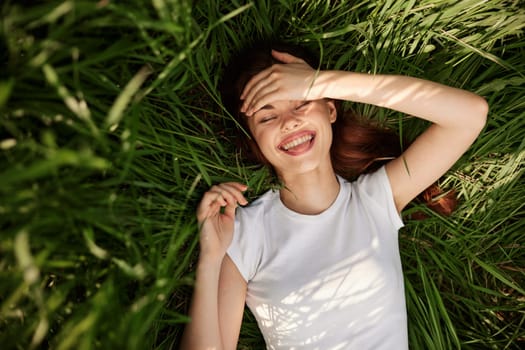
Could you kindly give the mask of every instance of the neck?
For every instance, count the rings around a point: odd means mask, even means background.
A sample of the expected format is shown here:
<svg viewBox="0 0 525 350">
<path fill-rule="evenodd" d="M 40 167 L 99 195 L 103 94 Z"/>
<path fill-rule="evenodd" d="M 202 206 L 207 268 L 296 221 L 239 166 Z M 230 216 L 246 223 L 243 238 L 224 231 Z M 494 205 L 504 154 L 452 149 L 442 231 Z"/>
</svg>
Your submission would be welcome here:
<svg viewBox="0 0 525 350">
<path fill-rule="evenodd" d="M 298 213 L 308 215 L 316 215 L 328 209 L 338 196 L 340 186 L 332 167 L 321 169 L 316 169 L 306 173 L 296 174 L 279 174 L 284 186 L 280 191 L 280 198 L 284 205 L 290 209 Z"/>
</svg>

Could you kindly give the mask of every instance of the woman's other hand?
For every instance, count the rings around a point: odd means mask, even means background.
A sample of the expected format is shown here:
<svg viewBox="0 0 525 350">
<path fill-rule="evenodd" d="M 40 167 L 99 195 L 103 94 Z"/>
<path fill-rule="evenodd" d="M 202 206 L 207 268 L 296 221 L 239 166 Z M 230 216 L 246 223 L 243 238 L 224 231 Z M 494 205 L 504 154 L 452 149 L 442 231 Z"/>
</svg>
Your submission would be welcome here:
<svg viewBox="0 0 525 350">
<path fill-rule="evenodd" d="M 240 98 L 244 101 L 241 111 L 249 116 L 264 106 L 270 104 L 274 101 L 287 100 L 315 100 L 323 97 L 317 92 L 319 89 L 314 89 L 314 83 L 318 82 L 317 75 L 320 73 L 307 64 L 304 60 L 287 53 L 272 50 L 272 56 L 284 64 L 275 64 L 257 74 L 248 82 L 244 88 Z"/>
<path fill-rule="evenodd" d="M 246 185 L 234 182 L 230 182 L 212 186 L 209 191 L 205 193 L 197 209 L 197 218 L 200 229 L 200 237 L 201 259 L 208 259 L 218 262 L 222 261 L 231 242 L 233 237 L 235 210 L 238 204 L 245 205 L 248 203 L 243 194 L 247 187 Z"/>
<path fill-rule="evenodd" d="M 200 245 L 201 249 L 196 272 L 195 286 L 189 313 L 191 321 L 186 325 L 179 349 L 235 349 L 241 326 L 247 288 L 247 284 L 233 262 L 225 255 L 233 237 L 235 211 L 238 204 L 245 205 L 247 201 L 242 193 L 247 189 L 246 185 L 234 182 L 229 182 L 212 186 L 204 195 L 197 209 L 197 217 L 200 229 Z"/>
</svg>

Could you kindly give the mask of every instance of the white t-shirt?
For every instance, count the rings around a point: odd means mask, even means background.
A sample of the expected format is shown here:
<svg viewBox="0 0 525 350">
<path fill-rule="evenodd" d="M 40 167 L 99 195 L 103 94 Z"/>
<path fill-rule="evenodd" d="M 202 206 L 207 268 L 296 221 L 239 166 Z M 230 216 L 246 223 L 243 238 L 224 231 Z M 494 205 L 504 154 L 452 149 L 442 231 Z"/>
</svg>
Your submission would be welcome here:
<svg viewBox="0 0 525 350">
<path fill-rule="evenodd" d="M 347 349 L 396 349 L 408 349 L 407 321 L 402 271 L 398 245 L 398 229 L 404 225 L 396 210 L 388 178 L 384 166 L 373 174 L 363 175 L 351 183 L 339 177 L 340 190 L 335 202 L 319 215 L 303 215 L 292 211 L 283 205 L 277 191 L 268 191 L 249 206 L 237 209 L 233 241 L 228 250 L 229 255 L 248 284 L 246 303 L 256 318 L 268 349 L 315 349 L 324 350 Z"/>
</svg>

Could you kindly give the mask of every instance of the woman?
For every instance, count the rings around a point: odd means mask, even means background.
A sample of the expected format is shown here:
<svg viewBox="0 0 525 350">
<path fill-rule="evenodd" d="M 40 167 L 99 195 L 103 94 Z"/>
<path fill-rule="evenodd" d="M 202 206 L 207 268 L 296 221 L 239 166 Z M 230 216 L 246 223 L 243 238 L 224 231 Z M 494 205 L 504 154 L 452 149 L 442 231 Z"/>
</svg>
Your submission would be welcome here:
<svg viewBox="0 0 525 350">
<path fill-rule="evenodd" d="M 294 49 L 266 50 L 250 49 L 232 65 L 237 71 L 224 99 L 251 135 L 253 149 L 261 161 L 270 164 L 283 186 L 277 191 L 269 191 L 245 208 L 248 203 L 243 194 L 247 186 L 234 182 L 215 185 L 204 196 L 197 210 L 197 217 L 201 228 L 199 260 L 194 295 L 190 311 L 191 321 L 186 327 L 182 342 L 182 349 L 236 349 L 245 301 L 254 314 L 269 349 L 408 349 L 408 342 L 403 281 L 397 238 L 398 229 L 403 226 L 399 214 L 407 204 L 448 170 L 473 142 L 485 124 L 488 107 L 484 99 L 470 92 L 411 77 L 392 75 L 374 75 L 342 71 L 314 70 L 315 63 Z M 338 140 L 332 141 L 334 135 L 344 138 L 337 126 L 332 129 L 339 117 L 336 100 L 345 100 L 385 107 L 430 121 L 432 125 L 398 157 L 390 160 L 374 172 L 361 175 L 356 181 L 348 182 L 339 175 L 358 175 L 370 169 L 370 162 L 345 171 L 345 160 L 330 154 Z M 357 128 L 344 133 L 357 134 L 362 130 Z M 381 148 L 382 139 L 373 142 Z"/>
</svg>

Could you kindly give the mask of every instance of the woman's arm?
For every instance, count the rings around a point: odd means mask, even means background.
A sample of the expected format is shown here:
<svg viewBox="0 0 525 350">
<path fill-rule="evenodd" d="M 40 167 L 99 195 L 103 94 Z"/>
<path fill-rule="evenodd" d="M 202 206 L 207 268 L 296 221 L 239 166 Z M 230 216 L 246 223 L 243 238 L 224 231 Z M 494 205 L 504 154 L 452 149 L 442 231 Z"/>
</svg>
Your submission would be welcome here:
<svg viewBox="0 0 525 350">
<path fill-rule="evenodd" d="M 484 99 L 467 91 L 412 77 L 393 75 L 374 75 L 341 71 L 315 71 L 302 60 L 291 55 L 274 51 L 273 56 L 285 64 L 273 66 L 257 75 L 248 82 L 241 97 L 245 100 L 242 111 L 249 115 L 274 100 L 313 100 L 323 98 L 341 99 L 370 104 L 392 109 L 430 121 L 432 125 L 412 143 L 400 157 L 388 163 L 386 167 L 398 211 L 402 210 L 411 200 L 445 173 L 473 142 L 485 124 L 488 110 L 488 105 Z"/>
<path fill-rule="evenodd" d="M 412 77 L 389 75 L 373 75 L 343 72 L 328 72 L 321 78 L 333 82 L 326 87 L 326 97 L 349 100 L 377 105 L 395 110 L 427 120 L 434 123 L 412 143 L 401 156 L 388 163 L 386 167 L 398 211 L 402 210 L 414 197 L 434 182 L 450 168 L 470 146 L 485 125 L 488 109 L 486 101 L 479 96 L 467 91 Z"/>
<path fill-rule="evenodd" d="M 235 349 L 240 331 L 246 293 L 246 283 L 234 264 L 225 252 L 232 241 L 235 211 L 237 203 L 246 204 L 246 200 L 242 194 L 246 186 L 236 183 L 227 183 L 214 186 L 204 195 L 197 211 L 198 222 L 201 228 L 200 237 L 200 254 L 197 270 L 195 287 L 189 314 L 192 319 L 185 329 L 181 344 L 181 349 Z"/>
<path fill-rule="evenodd" d="M 196 349 L 235 349 L 237 344 L 242 320 L 246 295 L 246 283 L 241 275 L 229 257 L 225 255 L 222 264 L 211 264 L 199 262 L 198 266 L 194 292 L 189 314 L 192 320 L 186 326 L 180 348 L 189 350 Z"/>
</svg>

